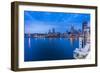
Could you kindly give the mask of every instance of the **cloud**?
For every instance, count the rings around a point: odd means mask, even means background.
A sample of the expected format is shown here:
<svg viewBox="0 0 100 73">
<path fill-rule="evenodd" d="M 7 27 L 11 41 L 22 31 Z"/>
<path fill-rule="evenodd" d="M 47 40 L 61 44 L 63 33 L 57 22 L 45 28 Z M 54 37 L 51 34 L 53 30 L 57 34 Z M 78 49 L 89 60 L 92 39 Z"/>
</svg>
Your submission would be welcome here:
<svg viewBox="0 0 100 73">
<path fill-rule="evenodd" d="M 25 16 L 24 20 L 25 28 L 25 33 L 30 33 L 28 32 L 33 33 L 43 33 L 48 32 L 49 29 L 55 28 L 57 32 L 65 32 L 67 29 L 68 31 L 73 24 L 75 28 L 78 29 L 82 27 L 82 23 L 85 19 L 86 20 L 89 22 L 90 21 L 89 18 L 90 20 L 90 15 L 88 14 L 81 14 L 67 13 L 66 14 L 64 13 L 56 14 L 58 13 L 43 12 L 34 12 L 30 11 L 32 12 L 28 11 L 27 13 L 27 11 L 23 14 L 26 14 L 23 16 Z"/>
<path fill-rule="evenodd" d="M 42 22 L 38 22 L 40 21 L 36 22 L 31 22 L 33 23 L 28 22 L 31 24 L 28 25 L 27 23 L 25 26 L 25 33 L 30 33 L 28 32 L 33 33 L 42 33 L 50 31 L 48 30 L 50 29 L 59 27 L 56 25 L 51 25 L 50 23 Z"/>
</svg>

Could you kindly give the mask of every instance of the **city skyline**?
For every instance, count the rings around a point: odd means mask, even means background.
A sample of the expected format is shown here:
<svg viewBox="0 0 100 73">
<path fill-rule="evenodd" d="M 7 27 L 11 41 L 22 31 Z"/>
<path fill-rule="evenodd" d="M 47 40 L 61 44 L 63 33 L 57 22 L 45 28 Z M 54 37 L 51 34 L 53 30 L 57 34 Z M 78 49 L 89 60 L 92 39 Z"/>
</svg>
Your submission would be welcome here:
<svg viewBox="0 0 100 73">
<path fill-rule="evenodd" d="M 81 31 L 82 27 L 82 23 L 85 21 L 89 22 L 88 23 L 88 27 L 89 26 L 90 18 L 90 14 L 84 14 L 72 13 L 68 13 L 54 12 L 40 12 L 34 11 L 36 12 L 32 11 L 24 11 L 24 23 L 25 27 L 24 31 L 26 34 L 29 33 L 46 33 L 53 28 L 57 31 L 55 32 L 59 32 L 63 33 L 61 32 L 66 32 L 67 29 L 69 31 L 72 26 L 77 30 L 80 29 Z"/>
</svg>

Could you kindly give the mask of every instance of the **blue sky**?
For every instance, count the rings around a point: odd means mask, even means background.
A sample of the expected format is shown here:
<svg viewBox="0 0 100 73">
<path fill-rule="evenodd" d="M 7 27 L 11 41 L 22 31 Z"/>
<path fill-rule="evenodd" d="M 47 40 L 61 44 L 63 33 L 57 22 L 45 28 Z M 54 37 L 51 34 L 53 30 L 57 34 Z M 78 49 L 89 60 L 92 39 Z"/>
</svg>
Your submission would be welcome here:
<svg viewBox="0 0 100 73">
<path fill-rule="evenodd" d="M 86 14 L 72 13 L 68 13 L 54 12 L 43 12 L 37 11 L 39 12 L 35 11 L 24 11 L 24 24 L 25 30 L 24 28 L 25 33 L 47 33 L 50 29 L 55 28 L 56 32 L 65 32 L 66 30 L 70 30 L 71 25 L 72 26 L 76 27 L 74 28 L 77 29 L 77 30 L 82 28 L 82 23 L 85 21 L 87 21 L 89 24 L 90 20 L 90 14 Z"/>
</svg>

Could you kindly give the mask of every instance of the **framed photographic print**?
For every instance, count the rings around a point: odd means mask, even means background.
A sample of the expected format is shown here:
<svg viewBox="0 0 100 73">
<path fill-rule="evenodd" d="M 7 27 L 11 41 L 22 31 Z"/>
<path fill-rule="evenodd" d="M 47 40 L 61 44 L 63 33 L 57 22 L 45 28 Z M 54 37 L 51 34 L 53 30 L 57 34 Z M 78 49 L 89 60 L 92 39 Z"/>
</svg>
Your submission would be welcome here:
<svg viewBox="0 0 100 73">
<path fill-rule="evenodd" d="M 83 67 L 97 66 L 97 7 L 95 6 L 85 6 L 77 5 L 57 4 L 42 3 L 22 2 L 12 2 L 11 5 L 11 69 L 14 71 L 18 71 L 35 70 L 54 69 L 64 68 L 68 68 Z"/>
</svg>

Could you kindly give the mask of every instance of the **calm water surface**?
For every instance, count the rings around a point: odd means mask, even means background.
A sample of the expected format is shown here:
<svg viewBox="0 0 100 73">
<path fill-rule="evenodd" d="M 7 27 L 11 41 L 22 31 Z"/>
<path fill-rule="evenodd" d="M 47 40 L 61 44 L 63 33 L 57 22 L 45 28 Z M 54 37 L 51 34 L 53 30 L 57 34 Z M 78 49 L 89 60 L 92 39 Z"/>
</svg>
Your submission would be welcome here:
<svg viewBox="0 0 100 73">
<path fill-rule="evenodd" d="M 76 50 L 74 49 L 79 47 L 79 43 L 78 39 L 74 40 L 66 39 L 62 38 L 62 39 L 57 38 L 55 39 L 47 39 L 33 38 L 28 39 L 30 38 L 24 38 L 24 48 L 25 46 L 24 51 L 24 61 L 37 61 L 52 60 L 59 60 L 70 59 L 74 59 L 73 56 L 73 50 Z"/>
</svg>

